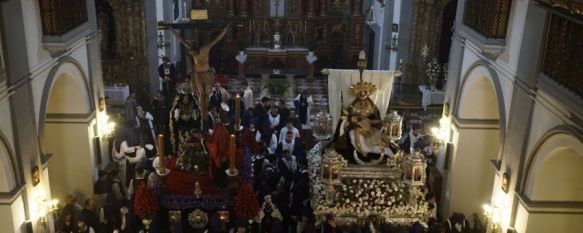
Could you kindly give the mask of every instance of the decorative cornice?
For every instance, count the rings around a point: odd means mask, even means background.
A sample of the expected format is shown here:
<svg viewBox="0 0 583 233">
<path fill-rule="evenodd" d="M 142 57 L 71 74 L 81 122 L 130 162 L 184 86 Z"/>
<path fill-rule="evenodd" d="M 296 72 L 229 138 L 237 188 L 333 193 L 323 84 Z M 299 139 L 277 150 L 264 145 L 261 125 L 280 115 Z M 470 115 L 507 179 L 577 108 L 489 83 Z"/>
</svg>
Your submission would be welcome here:
<svg viewBox="0 0 583 233">
<path fill-rule="evenodd" d="M 515 195 L 522 206 L 531 214 L 542 214 L 546 213 L 561 214 L 583 214 L 583 202 L 573 202 L 551 201 L 535 201 L 531 200 L 526 196 L 518 192 L 515 192 Z"/>
<path fill-rule="evenodd" d="M 47 113 L 45 118 L 47 123 L 78 123 L 82 124 L 89 123 L 95 118 L 95 111 L 93 111 L 89 113 Z"/>
<path fill-rule="evenodd" d="M 48 50 L 50 54 L 54 57 L 59 57 L 63 55 L 69 51 L 78 40 L 86 36 L 86 32 L 90 31 L 90 27 L 87 21 L 80 26 L 72 30 L 61 36 L 50 36 L 44 35 L 42 39 L 44 49 Z"/>
<path fill-rule="evenodd" d="M 486 58 L 493 61 L 506 49 L 506 39 L 489 39 L 478 33 L 469 27 L 461 23 L 460 28 L 462 28 L 458 32 L 461 37 L 465 38 L 471 42 L 476 48 L 476 50 Z"/>
<path fill-rule="evenodd" d="M 583 5 L 580 1 L 570 0 L 563 0 L 559 1 L 555 0 L 535 0 L 538 6 L 551 11 L 567 17 L 572 18 L 579 23 L 583 23 Z"/>
<path fill-rule="evenodd" d="M 453 119 L 453 123 L 456 128 L 461 129 L 489 129 L 496 130 L 500 129 L 500 125 L 499 120 L 495 119 L 461 119 L 456 115 L 454 115 L 452 119 Z"/>
<path fill-rule="evenodd" d="M 21 194 L 25 187 L 25 185 L 23 184 L 16 187 L 12 190 L 9 192 L 0 192 L 0 206 L 5 205 L 11 205 Z"/>
</svg>

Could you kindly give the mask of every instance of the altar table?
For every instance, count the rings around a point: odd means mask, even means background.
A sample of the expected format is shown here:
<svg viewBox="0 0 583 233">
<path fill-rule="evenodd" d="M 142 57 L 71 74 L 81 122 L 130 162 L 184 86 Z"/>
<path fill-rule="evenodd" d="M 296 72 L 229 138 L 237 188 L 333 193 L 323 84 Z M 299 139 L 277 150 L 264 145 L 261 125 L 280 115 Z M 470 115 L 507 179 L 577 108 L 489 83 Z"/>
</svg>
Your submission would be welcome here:
<svg viewBox="0 0 583 233">
<path fill-rule="evenodd" d="M 278 75 L 285 76 L 285 80 L 289 86 L 285 93 L 284 97 L 295 97 L 295 84 L 294 77 L 297 75 L 305 75 L 305 73 L 300 70 L 286 69 L 259 69 L 251 72 L 249 74 L 260 75 L 261 79 L 260 80 L 260 85 L 262 96 L 264 95 L 263 92 L 270 78 L 270 77 Z"/>
<path fill-rule="evenodd" d="M 124 105 L 126 100 L 130 93 L 129 92 L 129 86 L 127 85 L 125 86 L 104 86 L 104 92 L 106 97 L 109 97 L 110 103 L 113 105 Z"/>
<path fill-rule="evenodd" d="M 421 105 L 422 105 L 424 109 L 426 109 L 428 105 L 441 104 L 443 104 L 445 95 L 443 91 L 435 90 L 432 91 L 430 87 L 425 85 L 420 85 L 419 88 L 422 94 Z"/>
</svg>

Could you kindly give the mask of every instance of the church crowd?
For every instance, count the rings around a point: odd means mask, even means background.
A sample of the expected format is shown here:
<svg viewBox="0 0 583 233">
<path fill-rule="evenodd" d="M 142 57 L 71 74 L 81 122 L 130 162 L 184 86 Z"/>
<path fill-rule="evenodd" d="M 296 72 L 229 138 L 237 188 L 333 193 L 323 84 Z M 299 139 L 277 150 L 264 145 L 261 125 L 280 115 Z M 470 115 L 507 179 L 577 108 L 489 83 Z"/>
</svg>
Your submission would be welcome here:
<svg viewBox="0 0 583 233">
<path fill-rule="evenodd" d="M 117 121 L 116 135 L 111 140 L 111 163 L 99 172 L 99 179 L 95 182 L 93 196 L 84 200 L 81 207 L 76 201 L 75 195 L 70 194 L 55 223 L 56 233 L 81 232 L 91 233 L 176 232 L 256 232 L 260 233 L 361 232 L 394 232 L 389 225 L 375 229 L 372 223 L 341 230 L 336 223 L 335 216 L 331 215 L 317 222 L 310 199 L 310 188 L 307 170 L 307 152 L 313 145 L 309 131 L 312 96 L 308 90 L 301 91 L 293 100 L 293 107 L 288 105 L 284 98 L 278 99 L 263 96 L 256 101 L 251 88 L 245 80 L 238 91 L 230 92 L 217 80 L 209 93 L 205 110 L 198 101 L 198 94 L 182 84 L 167 85 L 153 96 L 151 104 L 138 103 L 134 92 L 128 97 L 123 110 L 114 117 Z M 188 215 L 193 209 L 183 210 L 181 219 L 172 221 L 168 211 L 173 211 L 162 204 L 161 199 L 170 190 L 181 190 L 181 185 L 169 181 L 177 173 L 188 174 L 189 180 L 196 180 L 194 195 L 206 191 L 227 193 L 236 204 L 212 209 L 201 208 L 210 216 L 204 227 L 196 228 L 189 224 Z M 435 164 L 436 149 L 431 136 L 422 136 L 423 126 L 415 124 L 400 142 L 400 148 L 423 151 L 430 166 Z M 225 173 L 229 166 L 228 138 L 231 133 L 237 135 L 237 166 L 242 173 L 234 180 Z M 250 200 L 240 201 L 245 186 L 251 187 L 253 195 Z M 230 211 L 229 222 L 223 222 L 218 213 L 221 209 Z M 431 224 L 430 232 L 446 232 L 442 224 Z M 427 198 L 435 218 L 436 212 L 435 199 L 430 193 Z M 255 214 L 251 216 L 240 216 L 240 204 Z M 424 232 L 424 228 L 415 224 L 410 232 Z M 158 139 L 157 135 L 165 135 L 163 142 Z M 450 225 L 447 232 L 463 232 L 453 230 Z M 158 150 L 162 150 L 163 156 L 158 156 Z M 202 177 L 211 181 L 204 183 Z M 193 190 L 186 189 L 191 195 Z"/>
</svg>

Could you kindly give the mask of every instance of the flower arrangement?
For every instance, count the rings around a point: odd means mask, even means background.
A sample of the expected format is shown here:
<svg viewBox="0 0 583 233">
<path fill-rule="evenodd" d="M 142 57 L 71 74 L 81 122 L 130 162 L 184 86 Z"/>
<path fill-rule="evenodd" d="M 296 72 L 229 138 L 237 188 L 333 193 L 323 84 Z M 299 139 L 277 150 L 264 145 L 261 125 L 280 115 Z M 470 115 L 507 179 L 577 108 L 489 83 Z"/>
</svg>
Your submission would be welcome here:
<svg viewBox="0 0 583 233">
<path fill-rule="evenodd" d="M 438 80 L 442 73 L 442 67 L 439 63 L 436 58 L 432 58 L 434 59 L 429 63 L 427 64 L 427 68 L 425 73 L 429 81 L 432 86 L 432 89 L 434 86 L 436 81 Z"/>
<path fill-rule="evenodd" d="M 317 144 L 307 153 L 308 166 L 307 170 L 310 182 L 311 182 L 310 188 L 310 192 L 312 200 L 320 200 L 324 198 L 325 188 L 323 184 L 320 179 L 321 175 L 321 168 L 322 160 L 320 146 L 321 145 Z"/>
<path fill-rule="evenodd" d="M 260 209 L 258 201 L 254 193 L 253 189 L 251 185 L 245 182 L 240 189 L 239 193 L 235 199 L 235 212 L 237 216 L 241 218 L 245 218 L 249 219 L 257 215 Z"/>
</svg>

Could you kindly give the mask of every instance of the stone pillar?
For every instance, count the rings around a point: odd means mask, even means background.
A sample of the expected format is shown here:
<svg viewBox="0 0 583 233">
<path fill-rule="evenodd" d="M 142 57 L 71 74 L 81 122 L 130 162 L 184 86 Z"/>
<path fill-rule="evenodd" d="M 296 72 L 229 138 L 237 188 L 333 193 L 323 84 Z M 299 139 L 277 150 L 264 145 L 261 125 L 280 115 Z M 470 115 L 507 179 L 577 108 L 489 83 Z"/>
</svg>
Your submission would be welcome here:
<svg viewBox="0 0 583 233">
<path fill-rule="evenodd" d="M 295 86 L 294 75 L 292 74 L 286 74 L 286 80 L 289 86 L 285 93 L 285 97 L 294 97 L 295 90 Z"/>
<path fill-rule="evenodd" d="M 352 0 L 352 16 L 361 16 L 362 14 L 362 0 Z"/>
<path fill-rule="evenodd" d="M 315 14 L 316 8 L 316 1 L 318 0 L 306 0 L 306 7 L 305 16 L 308 17 L 312 17 L 316 16 L 316 12 Z"/>
<path fill-rule="evenodd" d="M 239 5 L 238 12 L 240 17 L 247 17 L 248 15 L 248 0 L 239 0 Z"/>
<path fill-rule="evenodd" d="M 225 3 L 226 4 L 225 8 L 225 12 L 226 16 L 234 16 L 234 0 L 226 0 Z"/>
<path fill-rule="evenodd" d="M 319 4 L 320 8 L 319 15 L 322 16 L 326 16 L 327 14 L 327 0 L 319 0 Z"/>
</svg>

